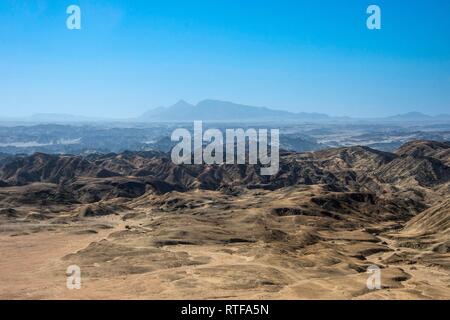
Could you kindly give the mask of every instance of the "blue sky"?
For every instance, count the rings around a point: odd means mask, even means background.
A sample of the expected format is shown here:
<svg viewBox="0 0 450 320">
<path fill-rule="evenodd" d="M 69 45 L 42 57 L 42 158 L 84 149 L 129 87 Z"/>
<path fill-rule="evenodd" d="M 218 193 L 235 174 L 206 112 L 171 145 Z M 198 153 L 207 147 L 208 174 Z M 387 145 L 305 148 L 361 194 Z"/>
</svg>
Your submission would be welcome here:
<svg viewBox="0 0 450 320">
<path fill-rule="evenodd" d="M 303 1 L 271 0 L 154 0 L 78 0 L 1 0 L 0 5 L 0 116 L 14 117 L 47 112 L 118 118 L 136 116 L 152 108 L 170 105 L 181 99 L 194 103 L 206 98 L 225 100 L 292 111 L 319 112 L 342 116 L 382 116 L 418 110 L 429 114 L 450 113 L 450 2 L 441 0 L 388 1 L 336 0 Z M 366 28 L 366 8 L 371 4 L 380 5 L 382 12 L 382 29 L 374 32 Z M 73 3 L 79 5 L 82 13 L 82 30 L 67 30 L 66 25 L 66 8 Z"/>
</svg>

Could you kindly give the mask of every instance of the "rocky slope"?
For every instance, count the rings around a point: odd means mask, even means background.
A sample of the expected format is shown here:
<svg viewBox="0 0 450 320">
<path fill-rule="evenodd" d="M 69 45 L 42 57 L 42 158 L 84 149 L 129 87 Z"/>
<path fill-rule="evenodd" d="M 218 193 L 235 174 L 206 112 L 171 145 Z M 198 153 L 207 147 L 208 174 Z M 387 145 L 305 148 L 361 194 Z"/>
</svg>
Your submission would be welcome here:
<svg viewBox="0 0 450 320">
<path fill-rule="evenodd" d="M 12 271 L 0 276 L 0 298 L 27 291 L 30 296 L 85 298 L 274 298 L 401 298 L 414 299 L 449 298 L 449 188 L 450 184 L 448 144 L 429 141 L 416 141 L 403 146 L 394 153 L 381 152 L 365 147 L 340 148 L 306 153 L 282 152 L 279 173 L 271 177 L 261 176 L 258 166 L 229 165 L 213 166 L 175 166 L 165 153 L 148 152 L 79 156 L 37 154 L 5 158 L 0 163 L 0 253 L 4 257 L 1 268 Z M 55 264 L 47 265 L 36 255 L 41 264 L 32 279 L 20 286 L 19 273 L 16 280 L 13 263 L 30 261 L 36 252 L 58 253 L 49 259 Z M 86 292 L 69 294 L 59 276 L 70 263 L 82 267 Z M 372 293 L 365 285 L 367 268 L 374 264 L 382 268 L 382 289 Z M 63 244 L 55 250 L 54 242 L 79 241 L 81 247 L 62 252 Z M 53 283 L 43 291 L 38 281 Z M 13 249 L 17 246 L 24 248 L 18 256 Z M 22 246 L 28 240 L 33 242 L 33 246 Z"/>
</svg>

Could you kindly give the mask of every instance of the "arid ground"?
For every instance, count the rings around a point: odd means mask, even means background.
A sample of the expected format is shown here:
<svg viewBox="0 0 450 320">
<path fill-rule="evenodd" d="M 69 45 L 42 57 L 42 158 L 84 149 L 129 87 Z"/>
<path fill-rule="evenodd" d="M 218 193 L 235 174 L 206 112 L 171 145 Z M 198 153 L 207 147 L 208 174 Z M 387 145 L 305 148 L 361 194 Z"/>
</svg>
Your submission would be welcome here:
<svg viewBox="0 0 450 320">
<path fill-rule="evenodd" d="M 364 147 L 339 148 L 307 153 L 282 152 L 279 174 L 271 177 L 260 176 L 258 166 L 175 166 L 165 154 L 148 152 L 129 152 L 120 154 L 73 156 L 39 154 L 7 157 L 0 160 L 0 299 L 353 299 L 450 299 L 450 144 L 430 141 L 414 141 L 403 146 L 394 153 L 383 152 Z M 71 264 L 81 267 L 82 289 L 68 290 L 66 270 Z M 368 267 L 374 265 L 381 269 L 381 289 L 370 290 L 367 286 Z"/>
</svg>

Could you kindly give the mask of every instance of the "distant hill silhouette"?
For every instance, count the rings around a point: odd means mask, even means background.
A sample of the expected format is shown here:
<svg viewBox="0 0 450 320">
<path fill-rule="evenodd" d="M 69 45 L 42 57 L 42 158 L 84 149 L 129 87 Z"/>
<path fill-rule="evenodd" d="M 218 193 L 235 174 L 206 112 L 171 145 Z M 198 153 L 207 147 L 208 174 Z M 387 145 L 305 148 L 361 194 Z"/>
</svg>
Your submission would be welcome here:
<svg viewBox="0 0 450 320">
<path fill-rule="evenodd" d="M 172 106 L 165 108 L 161 107 L 147 112 L 138 119 L 144 121 L 192 121 L 196 120 L 213 121 L 246 121 L 250 120 L 255 121 L 297 120 L 303 120 L 307 121 L 316 120 L 326 120 L 331 118 L 327 115 L 318 113 L 295 113 L 279 110 L 275 110 L 264 107 L 258 107 L 217 100 L 204 100 L 195 105 L 190 104 L 182 100 Z"/>
<path fill-rule="evenodd" d="M 219 100 L 208 99 L 201 101 L 195 105 L 182 100 L 169 107 L 161 107 L 149 110 L 140 116 L 132 118 L 114 119 L 106 117 L 102 118 L 69 114 L 47 113 L 32 114 L 31 116 L 14 118 L 0 117 L 0 121 L 5 122 L 22 122 L 56 124 L 92 122 L 167 122 L 191 122 L 197 120 L 217 122 L 255 122 L 260 121 L 267 122 L 271 121 L 312 122 L 322 122 L 326 121 L 339 122 L 366 121 L 371 122 L 419 122 L 450 123 L 450 114 L 443 114 L 432 116 L 419 112 L 412 112 L 384 117 L 361 118 L 345 116 L 346 117 L 334 117 L 323 113 L 293 112 L 273 109 L 266 107 L 260 107 Z"/>
<path fill-rule="evenodd" d="M 397 115 L 384 118 L 385 119 L 391 121 L 433 121 L 446 120 L 444 121 L 450 120 L 450 115 L 446 114 L 436 115 L 438 116 L 432 116 L 424 114 L 420 112 L 408 112 L 410 113 L 399 114 Z"/>
</svg>

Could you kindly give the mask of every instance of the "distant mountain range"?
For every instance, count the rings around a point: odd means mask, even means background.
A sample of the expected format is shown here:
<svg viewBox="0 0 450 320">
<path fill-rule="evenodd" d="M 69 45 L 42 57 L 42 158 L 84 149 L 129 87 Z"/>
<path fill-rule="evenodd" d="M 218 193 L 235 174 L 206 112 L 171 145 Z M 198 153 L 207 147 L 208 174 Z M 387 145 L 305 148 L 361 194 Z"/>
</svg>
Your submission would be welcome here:
<svg viewBox="0 0 450 320">
<path fill-rule="evenodd" d="M 389 117 L 388 117 L 382 119 L 393 121 L 429 121 L 450 120 L 450 115 L 448 114 L 441 114 L 436 116 L 432 116 L 428 115 L 418 112 L 408 112 L 410 113 L 401 114 Z"/>
<path fill-rule="evenodd" d="M 208 121 L 305 121 L 309 122 L 332 121 L 345 121 L 358 119 L 347 117 L 332 117 L 326 114 L 301 112 L 297 113 L 272 109 L 265 107 L 258 107 L 217 100 L 208 99 L 200 102 L 196 105 L 194 105 L 182 100 L 169 107 L 161 107 L 148 111 L 135 120 L 146 122 L 148 121 L 155 122 L 159 121 L 178 122 L 199 120 Z M 443 114 L 435 116 L 428 115 L 418 112 L 410 112 L 393 116 L 380 118 L 362 118 L 357 120 L 378 121 L 406 122 L 439 121 L 450 121 L 450 114 Z"/>
<path fill-rule="evenodd" d="M 280 121 L 303 122 L 342 121 L 349 121 L 356 120 L 360 121 L 419 122 L 450 122 L 450 114 L 443 114 L 435 116 L 428 115 L 418 112 L 411 112 L 388 117 L 376 118 L 366 118 L 334 117 L 321 113 L 291 112 L 263 107 L 250 106 L 231 102 L 208 99 L 202 101 L 195 105 L 182 100 L 171 106 L 167 107 L 161 107 L 147 111 L 139 117 L 126 119 L 116 119 L 98 118 L 79 116 L 67 114 L 49 114 L 43 113 L 21 118 L 0 118 L 0 121 L 44 123 L 111 122 L 191 122 L 196 120 L 220 122 L 231 122 Z"/>
<path fill-rule="evenodd" d="M 295 113 L 284 111 L 270 109 L 266 107 L 258 107 L 217 100 L 204 100 L 195 105 L 189 104 L 182 99 L 174 105 L 166 108 L 162 107 L 147 112 L 139 118 L 139 120 L 150 121 L 192 121 L 196 120 L 211 121 L 266 121 L 289 120 L 302 120 L 309 121 L 326 120 L 330 119 L 329 115 L 317 113 Z"/>
</svg>

